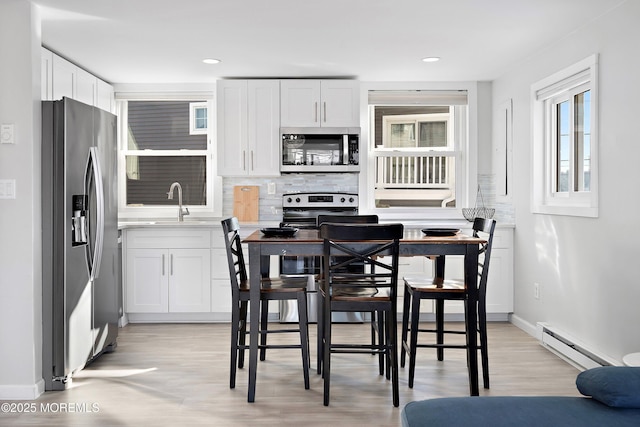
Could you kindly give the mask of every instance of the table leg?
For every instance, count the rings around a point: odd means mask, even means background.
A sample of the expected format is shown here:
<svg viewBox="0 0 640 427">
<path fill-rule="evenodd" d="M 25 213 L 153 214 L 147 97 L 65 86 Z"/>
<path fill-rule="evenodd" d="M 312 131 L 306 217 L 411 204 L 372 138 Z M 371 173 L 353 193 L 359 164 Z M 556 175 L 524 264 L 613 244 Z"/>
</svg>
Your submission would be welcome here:
<svg viewBox="0 0 640 427">
<path fill-rule="evenodd" d="M 477 287 L 478 259 L 478 245 L 468 245 L 464 263 L 465 277 L 465 282 L 467 286 L 466 314 L 465 318 L 467 335 L 467 354 L 469 374 L 470 396 L 479 396 L 478 371 L 477 348 L 477 311 L 478 291 Z"/>
<path fill-rule="evenodd" d="M 249 304 L 250 310 L 250 340 L 249 365 L 248 402 L 254 402 L 256 385 L 258 350 L 260 306 L 260 288 L 261 266 L 260 245 L 256 244 L 249 244 L 249 270 L 250 292 L 250 300 Z"/>
<path fill-rule="evenodd" d="M 436 344 L 440 345 L 444 345 L 444 300 L 442 299 L 435 300 L 436 314 Z M 435 274 L 436 282 L 439 283 L 444 280 L 445 274 L 445 267 L 446 255 L 435 256 Z M 444 348 L 438 347 L 436 351 L 438 361 L 444 361 Z"/>
</svg>

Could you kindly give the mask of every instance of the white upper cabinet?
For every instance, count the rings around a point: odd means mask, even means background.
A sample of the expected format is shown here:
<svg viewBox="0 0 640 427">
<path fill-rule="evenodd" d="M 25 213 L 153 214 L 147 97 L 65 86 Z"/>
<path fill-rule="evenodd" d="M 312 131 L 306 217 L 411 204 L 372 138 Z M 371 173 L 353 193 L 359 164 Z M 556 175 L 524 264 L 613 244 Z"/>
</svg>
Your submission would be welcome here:
<svg viewBox="0 0 640 427">
<path fill-rule="evenodd" d="M 96 79 L 96 85 L 95 106 L 103 110 L 111 112 L 115 114 L 115 92 L 113 86 L 107 83 L 100 79 Z"/>
<path fill-rule="evenodd" d="M 78 67 L 63 58 L 62 58 L 57 55 L 53 54 L 52 89 L 52 100 L 58 100 L 63 98 L 61 97 L 66 97 L 75 99 L 76 94 L 75 85 L 76 74 L 78 69 Z"/>
<path fill-rule="evenodd" d="M 96 96 L 97 78 L 84 70 L 77 68 L 75 74 L 75 93 L 74 95 L 75 99 L 89 105 L 96 105 Z"/>
<path fill-rule="evenodd" d="M 41 94 L 42 100 L 58 100 L 67 97 L 102 109 L 114 113 L 114 87 L 88 72 L 45 48 L 42 48 L 41 67 Z"/>
<path fill-rule="evenodd" d="M 45 48 L 41 48 L 41 96 L 42 100 L 53 100 L 53 90 L 52 86 L 53 76 L 53 53 Z"/>
<path fill-rule="evenodd" d="M 281 80 L 281 127 L 360 127 L 359 108 L 359 82 L 354 80 L 293 80 Z"/>
<path fill-rule="evenodd" d="M 279 106 L 280 88 L 278 80 L 220 80 L 217 85 L 217 147 L 218 157 L 217 162 L 218 174 L 222 176 L 279 176 L 279 129 L 280 123 Z"/>
</svg>

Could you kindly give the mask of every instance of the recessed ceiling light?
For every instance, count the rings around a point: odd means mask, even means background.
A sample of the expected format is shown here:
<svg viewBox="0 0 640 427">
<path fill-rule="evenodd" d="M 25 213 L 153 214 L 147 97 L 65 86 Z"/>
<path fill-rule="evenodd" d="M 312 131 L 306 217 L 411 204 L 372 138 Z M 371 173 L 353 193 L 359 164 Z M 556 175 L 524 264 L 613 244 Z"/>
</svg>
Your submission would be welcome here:
<svg viewBox="0 0 640 427">
<path fill-rule="evenodd" d="M 440 57 L 426 57 L 421 59 L 423 60 L 421 61 L 426 62 L 436 62 L 440 60 Z"/>
<path fill-rule="evenodd" d="M 222 61 L 218 59 L 208 58 L 209 59 L 204 59 L 203 62 L 207 64 L 217 64 L 221 62 Z"/>
</svg>

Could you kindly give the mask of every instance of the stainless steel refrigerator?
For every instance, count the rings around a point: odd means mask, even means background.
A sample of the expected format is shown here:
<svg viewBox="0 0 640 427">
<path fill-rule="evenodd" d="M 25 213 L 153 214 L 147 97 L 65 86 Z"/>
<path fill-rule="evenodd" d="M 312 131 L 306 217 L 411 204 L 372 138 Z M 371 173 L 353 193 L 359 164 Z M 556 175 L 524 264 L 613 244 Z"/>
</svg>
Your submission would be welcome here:
<svg viewBox="0 0 640 427">
<path fill-rule="evenodd" d="M 113 114 L 68 98 L 57 101 L 44 101 L 42 108 L 42 188 L 43 282 L 43 374 L 46 390 L 63 390 L 75 372 L 100 355 L 115 348 L 120 307 L 118 301 L 121 278 L 118 249 L 117 210 L 117 158 L 116 133 L 117 119 Z"/>
</svg>

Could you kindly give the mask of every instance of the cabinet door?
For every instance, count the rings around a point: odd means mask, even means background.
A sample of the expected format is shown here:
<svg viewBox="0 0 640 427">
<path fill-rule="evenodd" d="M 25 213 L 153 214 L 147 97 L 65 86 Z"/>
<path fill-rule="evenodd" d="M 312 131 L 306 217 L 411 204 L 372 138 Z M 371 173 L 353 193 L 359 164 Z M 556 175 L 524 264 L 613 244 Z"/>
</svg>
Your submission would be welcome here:
<svg viewBox="0 0 640 427">
<path fill-rule="evenodd" d="M 231 313 L 231 308 L 232 297 L 231 294 L 231 288 L 226 250 L 225 248 L 212 248 L 211 252 L 212 266 L 212 293 L 211 311 L 217 313 Z"/>
<path fill-rule="evenodd" d="M 360 127 L 360 114 L 359 107 L 360 101 L 359 86 L 359 82 L 354 80 L 322 80 L 321 85 L 321 126 L 326 127 Z"/>
<path fill-rule="evenodd" d="M 96 102 L 95 98 L 96 92 L 96 82 L 97 78 L 84 70 L 77 68 L 76 75 L 76 85 L 75 89 L 74 98 L 79 101 L 89 105 L 94 106 Z"/>
<path fill-rule="evenodd" d="M 217 151 L 218 155 L 217 164 L 218 174 L 222 176 L 243 176 L 248 174 L 247 129 L 247 82 L 238 80 L 223 80 L 218 82 L 217 89 Z"/>
<path fill-rule="evenodd" d="M 432 262 L 428 257 L 422 256 L 415 256 L 411 257 L 400 257 L 399 260 L 398 287 L 398 312 L 402 313 L 404 306 L 404 277 L 432 277 Z M 431 300 L 422 300 L 420 304 L 420 313 L 433 313 L 433 304 Z"/>
<path fill-rule="evenodd" d="M 53 90 L 52 86 L 53 72 L 53 53 L 45 48 L 41 48 L 41 100 L 53 100 Z"/>
<path fill-rule="evenodd" d="M 281 80 L 281 127 L 317 127 L 321 125 L 321 117 L 320 80 Z"/>
<path fill-rule="evenodd" d="M 126 311 L 133 313 L 168 313 L 168 251 L 164 249 L 142 249 L 132 248 L 126 250 L 126 270 L 125 274 L 126 286 Z"/>
<path fill-rule="evenodd" d="M 75 83 L 77 67 L 73 64 L 54 54 L 53 57 L 52 84 L 52 96 L 54 100 L 62 99 L 62 97 L 74 98 L 75 94 Z"/>
<path fill-rule="evenodd" d="M 492 313 L 513 313 L 513 273 L 511 249 L 492 247 L 490 267 L 487 288 L 487 312 Z"/>
<path fill-rule="evenodd" d="M 211 312 L 211 274 L 210 249 L 171 249 L 169 253 L 169 312 Z"/>
<path fill-rule="evenodd" d="M 96 79 L 96 85 L 95 106 L 103 110 L 114 113 L 114 88 L 109 84 L 99 79 Z"/>
<path fill-rule="evenodd" d="M 269 176 L 279 175 L 280 113 L 280 83 L 276 80 L 249 80 L 248 85 L 248 117 L 247 121 L 248 131 L 248 141 L 249 161 L 248 170 L 250 175 Z"/>
</svg>

